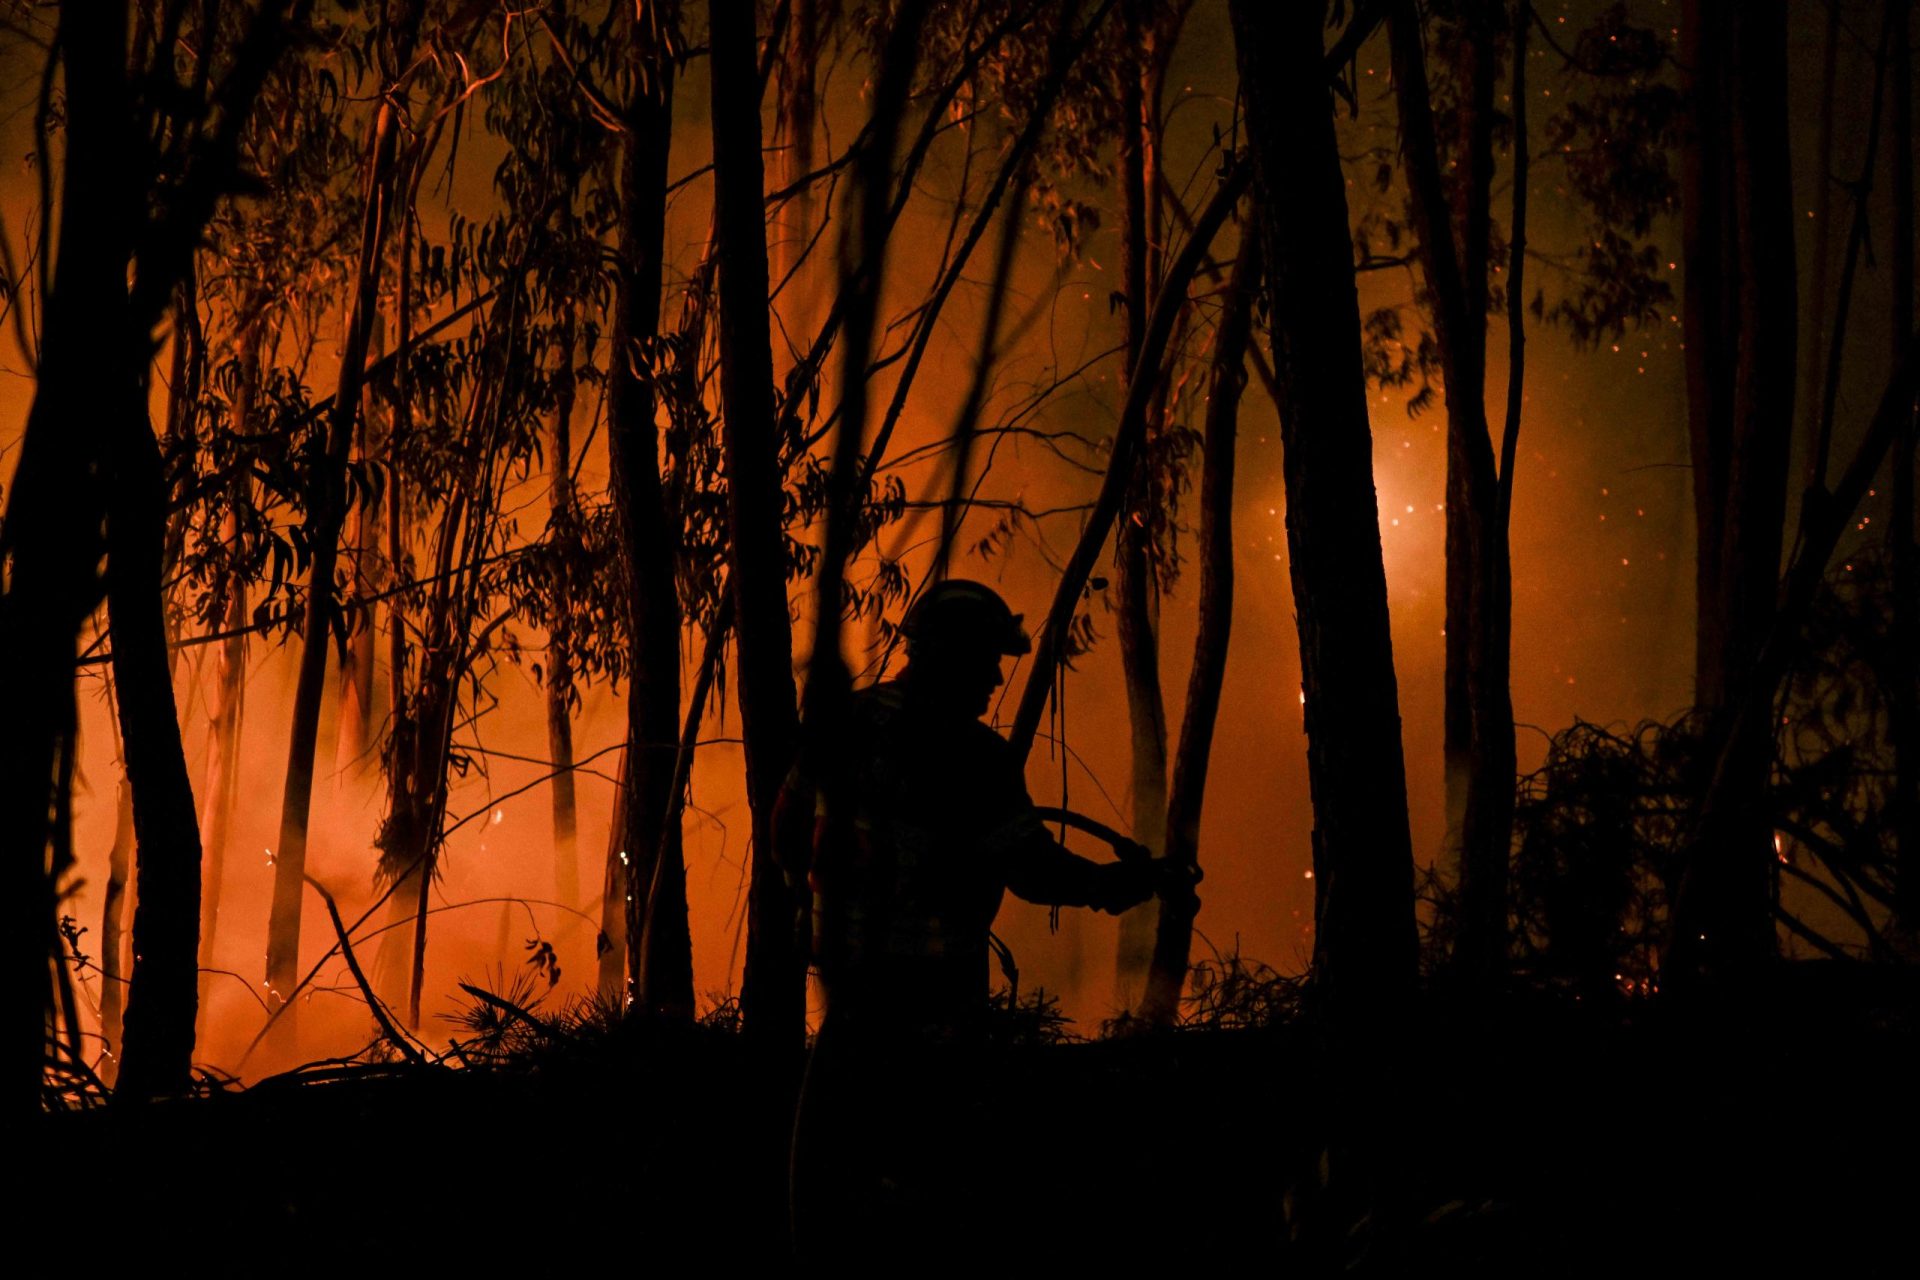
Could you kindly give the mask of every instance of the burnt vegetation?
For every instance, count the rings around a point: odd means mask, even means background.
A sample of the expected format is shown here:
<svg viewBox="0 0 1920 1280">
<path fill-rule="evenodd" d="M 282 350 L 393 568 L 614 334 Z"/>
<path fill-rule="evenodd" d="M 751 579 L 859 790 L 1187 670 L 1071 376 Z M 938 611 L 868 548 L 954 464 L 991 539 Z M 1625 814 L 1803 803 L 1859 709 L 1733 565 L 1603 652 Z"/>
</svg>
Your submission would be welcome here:
<svg viewBox="0 0 1920 1280">
<path fill-rule="evenodd" d="M 0 79 L 26 159 L 0 183 L 0 497 L 0 1129 L 42 1235 L 82 1213 L 129 1229 L 79 1252 L 179 1255 L 216 1269 L 418 1259 L 461 1249 L 602 1267 L 790 1253 L 785 1161 L 810 1028 L 805 898 L 775 860 L 776 801 L 791 770 L 826 772 L 849 691 L 898 672 L 905 612 L 943 577 L 1027 583 L 1032 641 L 991 719 L 1062 807 L 1093 802 L 1079 698 L 1112 700 L 1112 840 L 1212 875 L 1193 900 L 1142 903 L 1091 967 L 1109 1017 L 1076 1019 L 1001 939 L 985 1037 L 964 1062 L 994 1155 L 975 1175 L 1006 1213 L 955 1230 L 1020 1263 L 1258 1258 L 1319 1271 L 1701 1269 L 1786 1260 L 1870 1275 L 1911 1265 L 1920 1113 L 1920 577 L 1915 576 L 1914 55 L 1906 0 L 1579 3 L 1532 0 L 551 0 L 528 7 L 469 0 L 0 0 Z M 1687 477 L 1689 701 L 1642 722 L 1515 724 L 1545 654 L 1516 645 L 1515 611 L 1565 587 L 1517 535 L 1548 370 L 1671 337 L 1681 372 L 1641 409 Z M 1435 571 L 1438 739 L 1402 731 L 1409 665 L 1376 436 L 1391 418 L 1444 440 Z M 1297 754 L 1311 839 L 1249 850 L 1201 838 L 1223 776 Z M 1298 954 L 1258 956 L 1209 929 L 1209 907 L 1284 878 L 1313 882 Z M 1253 568 L 1295 626 L 1282 655 L 1243 640 Z M 1233 736 L 1233 698 L 1257 690 L 1299 738 Z M 489 841 L 522 875 L 511 893 L 455 882 Z M 1254 502 L 1244 445 L 1257 419 L 1279 463 Z M 520 796 L 539 804 L 541 836 L 488 836 Z M 494 1218 L 468 1175 L 498 1179 L 512 1211 Z M 1239 519 L 1272 502 L 1274 539 Z"/>
</svg>

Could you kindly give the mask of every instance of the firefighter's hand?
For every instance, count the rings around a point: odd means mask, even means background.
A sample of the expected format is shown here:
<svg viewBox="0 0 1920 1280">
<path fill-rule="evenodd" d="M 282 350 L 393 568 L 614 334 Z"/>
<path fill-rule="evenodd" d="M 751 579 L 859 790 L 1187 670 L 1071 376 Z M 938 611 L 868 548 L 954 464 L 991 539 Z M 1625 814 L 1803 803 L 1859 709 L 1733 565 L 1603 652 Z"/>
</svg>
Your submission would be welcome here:
<svg viewBox="0 0 1920 1280">
<path fill-rule="evenodd" d="M 1129 859 L 1101 866 L 1097 896 L 1088 904 L 1103 912 L 1117 915 L 1153 897 L 1155 881 L 1154 864 L 1147 857 Z"/>
<path fill-rule="evenodd" d="M 1152 894 L 1170 904 L 1178 905 L 1190 913 L 1198 911 L 1199 899 L 1195 888 L 1204 876 L 1199 867 L 1182 861 L 1163 858 L 1153 860 L 1150 866 L 1153 876 Z"/>
</svg>

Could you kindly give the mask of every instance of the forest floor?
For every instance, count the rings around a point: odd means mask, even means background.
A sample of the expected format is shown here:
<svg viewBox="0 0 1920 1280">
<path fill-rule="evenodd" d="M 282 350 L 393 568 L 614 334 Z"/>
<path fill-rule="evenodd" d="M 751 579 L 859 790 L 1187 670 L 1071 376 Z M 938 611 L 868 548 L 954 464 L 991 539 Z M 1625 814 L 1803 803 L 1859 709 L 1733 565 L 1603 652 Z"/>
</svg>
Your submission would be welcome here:
<svg viewBox="0 0 1920 1280">
<path fill-rule="evenodd" d="M 1824 973 L 1775 996 L 1754 1016 L 1676 1010 L 1655 999 L 1588 1008 L 1562 1001 L 1515 1006 L 1471 1023 L 1435 1005 L 1367 1056 L 1333 1052 L 1308 1021 L 1259 1031 L 1203 1031 L 1006 1049 L 981 1074 L 997 1123 L 976 1213 L 953 1234 L 1019 1272 L 1045 1265 L 1247 1262 L 1311 1273 L 1920 1275 L 1920 1008 L 1911 982 Z M 105 1274 L 108 1256 L 210 1274 L 437 1273 L 556 1275 L 720 1268 L 781 1255 L 786 1105 L 729 1032 L 635 1027 L 501 1069 L 362 1068 L 330 1082 L 278 1082 L 177 1102 L 48 1115 L 12 1147 L 11 1239 L 49 1245 L 47 1274 Z M 953 1241 L 931 1240 L 902 1270 L 945 1272 Z"/>
</svg>

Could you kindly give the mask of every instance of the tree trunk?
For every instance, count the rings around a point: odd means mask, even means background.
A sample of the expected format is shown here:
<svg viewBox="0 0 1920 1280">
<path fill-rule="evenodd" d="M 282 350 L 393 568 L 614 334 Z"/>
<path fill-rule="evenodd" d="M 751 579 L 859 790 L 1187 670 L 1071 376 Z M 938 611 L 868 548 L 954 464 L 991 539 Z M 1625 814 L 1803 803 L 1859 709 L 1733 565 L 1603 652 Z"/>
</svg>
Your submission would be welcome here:
<svg viewBox="0 0 1920 1280">
<path fill-rule="evenodd" d="M 627 790 L 624 782 L 615 794 L 608 835 L 608 844 L 604 867 L 599 936 L 597 940 L 598 990 L 604 999 L 621 1002 L 617 1007 L 624 1008 L 627 983 L 627 887 L 629 875 L 626 839 L 627 827 Z M 617 775 L 623 779 L 628 776 L 625 761 L 627 748 L 622 748 Z"/>
<path fill-rule="evenodd" d="M 804 1030 L 805 960 L 793 941 L 793 905 L 773 856 L 771 826 L 775 797 L 793 758 L 797 732 L 791 626 L 786 590 L 780 446 L 774 416 L 758 82 L 754 59 L 754 6 L 745 0 L 713 0 L 709 3 L 716 236 L 721 267 L 719 283 L 721 379 L 729 510 L 729 569 L 736 614 L 737 691 L 745 746 L 751 837 L 747 956 L 740 1003 L 747 1029 L 766 1044 L 799 1048 Z"/>
<path fill-rule="evenodd" d="M 334 765 L 337 776 L 357 775 L 376 762 L 368 749 L 373 722 L 374 658 L 377 632 L 374 600 L 386 584 L 376 568 L 384 521 L 380 502 L 366 500 L 354 506 L 352 529 L 346 541 L 353 548 L 351 598 L 347 620 L 353 626 L 344 645 L 338 676 L 338 704 L 336 709 Z M 384 451 L 373 430 L 378 406 L 371 388 L 363 386 L 356 430 L 358 455 L 365 461 Z M 368 349 L 369 359 L 377 364 L 381 361 L 383 318 L 376 312 Z"/>
<path fill-rule="evenodd" d="M 241 772 L 239 744 L 244 704 L 247 644 L 242 631 L 248 620 L 246 583 L 236 580 L 230 584 L 224 627 L 230 634 L 220 642 L 215 656 L 214 691 L 208 730 L 209 752 L 201 798 L 205 864 L 201 917 L 199 1001 L 203 1022 L 210 995 L 215 944 L 223 884 L 225 857 Z"/>
<path fill-rule="evenodd" d="M 1834 181 L 1828 171 L 1833 153 L 1838 53 L 1841 30 L 1841 6 L 1827 5 L 1820 84 L 1817 154 L 1822 178 L 1815 186 L 1811 224 L 1812 258 L 1806 307 L 1806 354 L 1799 389 L 1804 398 L 1803 421 L 1813 422 L 1821 412 L 1820 393 L 1825 365 L 1825 312 L 1833 238 L 1832 223 Z M 1896 344 L 1905 332 L 1896 326 L 1893 331 Z"/>
<path fill-rule="evenodd" d="M 1140 466 L 1131 487 L 1128 516 L 1120 521 L 1115 540 L 1115 626 L 1129 717 L 1131 757 L 1130 788 L 1133 838 L 1160 856 L 1165 852 L 1168 793 L 1168 737 L 1156 625 L 1158 588 L 1150 557 L 1156 488 L 1150 464 Z M 1145 31 L 1139 0 L 1123 5 L 1124 46 L 1129 55 L 1122 68 L 1120 161 L 1123 193 L 1121 232 L 1126 329 L 1122 360 L 1124 389 L 1140 379 L 1158 380 L 1160 368 L 1139 364 L 1154 283 L 1150 270 L 1149 206 L 1158 202 L 1153 146 L 1154 122 L 1147 118 L 1147 78 L 1151 74 L 1142 51 Z M 1116 1009 L 1131 1010 L 1138 1003 L 1154 950 L 1159 903 L 1152 899 L 1125 912 L 1120 919 L 1115 992 Z M 1149 439 L 1158 433 L 1159 424 L 1151 413 L 1146 425 Z"/>
<path fill-rule="evenodd" d="M 794 191 L 776 215 L 774 283 L 781 287 L 781 313 L 790 332 L 805 333 L 813 331 L 814 272 L 804 266 L 815 230 L 813 188 L 801 180 L 812 173 L 815 163 L 815 136 L 818 117 L 817 72 L 825 21 L 817 0 L 792 0 L 785 51 L 777 61 L 779 169 L 781 188 Z"/>
<path fill-rule="evenodd" d="M 74 664 L 77 635 L 101 598 L 106 496 L 98 471 L 108 452 L 101 433 L 134 399 L 147 352 L 126 323 L 126 274 L 133 228 L 120 188 L 131 161 L 126 124 L 130 109 L 125 81 L 126 4 L 112 3 L 61 11 L 58 49 L 66 80 L 65 156 L 58 246 L 46 308 L 34 391 L 0 530 L 5 572 L 0 581 L 0 664 L 12 679 L 7 730 L 0 738 L 0 932 L 8 951 L 0 973 L 4 1046 L 0 1051 L 0 1113 L 15 1116 L 38 1110 L 48 1048 L 54 969 L 56 881 L 72 863 L 68 801 L 76 744 Z"/>
<path fill-rule="evenodd" d="M 1030 752 L 1049 698 L 1073 616 L 1096 561 L 1120 512 L 1138 455 L 1144 447 L 1152 383 L 1142 380 L 1131 384 L 1116 427 L 1108 467 L 1096 500 L 1061 576 L 1035 644 L 1035 651 L 1008 736 L 1015 757 L 1024 761 Z M 1195 218 L 1186 243 L 1170 265 L 1147 326 L 1141 364 L 1159 364 L 1180 311 L 1187 305 L 1186 292 L 1212 241 L 1251 181 L 1252 168 L 1241 164 L 1227 173 L 1201 213 Z"/>
<path fill-rule="evenodd" d="M 623 148 L 620 197 L 622 210 L 609 409 L 610 483 L 625 552 L 631 644 L 622 842 L 626 857 L 624 900 L 628 997 L 650 1010 L 688 1018 L 693 1012 L 691 945 L 685 926 L 684 868 L 678 828 L 667 828 L 680 708 L 679 606 L 671 529 L 661 489 L 653 387 L 638 371 L 645 347 L 658 334 L 662 284 L 667 167 L 672 125 L 672 61 L 636 27 L 634 56 L 646 70 L 627 109 L 629 128 Z M 663 923 L 651 940 L 659 953 L 643 959 L 638 946 L 656 859 L 667 860 L 658 881 L 669 899 L 655 912 Z M 643 970 L 651 987 L 641 989 Z"/>
<path fill-rule="evenodd" d="M 1269 283 L 1272 355 L 1280 406 L 1290 570 L 1301 649 L 1311 799 L 1315 818 L 1316 977 L 1340 1020 L 1384 1024 L 1412 992 L 1416 958 L 1412 865 L 1400 725 L 1376 498 L 1347 204 L 1322 54 L 1320 5 L 1266 6 L 1247 0 L 1230 2 Z"/>
<path fill-rule="evenodd" d="M 1444 744 L 1450 841 L 1458 821 L 1458 845 L 1447 850 L 1458 870 L 1459 918 L 1454 957 L 1456 969 L 1471 985 L 1483 988 L 1496 977 L 1505 956 L 1506 890 L 1514 784 L 1514 738 L 1509 681 L 1509 631 L 1504 600 L 1508 556 L 1500 520 L 1499 485 L 1485 404 L 1487 288 L 1490 249 L 1495 8 L 1488 3 L 1464 11 L 1459 76 L 1465 85 L 1457 120 L 1465 163 L 1457 199 L 1450 199 L 1444 182 L 1417 9 L 1410 1 L 1396 6 L 1391 21 L 1393 71 L 1419 253 L 1441 353 L 1448 415 Z"/>
<path fill-rule="evenodd" d="M 573 685 L 571 600 L 564 576 L 557 580 L 544 676 L 550 761 L 552 765 L 552 806 L 556 899 L 570 908 L 581 905 L 576 831 L 577 819 L 570 700 Z M 558 359 L 550 461 L 550 527 L 571 549 L 578 546 L 572 479 L 571 415 L 575 398 L 573 316 L 570 310 L 556 345 Z"/>
<path fill-rule="evenodd" d="M 1893 823 L 1895 860 L 1895 906 L 1899 924 L 1910 932 L 1920 932 L 1920 576 L 1916 575 L 1915 516 L 1915 424 L 1912 415 L 1893 445 L 1889 540 L 1893 590 L 1890 725 L 1894 755 Z M 1914 210 L 1911 15 L 1907 0 L 1889 0 L 1892 140 L 1890 185 L 1894 210 L 1890 246 L 1893 358 L 1897 362 L 1914 327 Z"/>
<path fill-rule="evenodd" d="M 1775 952 L 1770 890 L 1772 847 L 1763 798 L 1772 763 L 1771 734 L 1729 732 L 1727 725 L 1757 693 L 1748 690 L 1778 602 L 1793 391 L 1796 308 L 1791 186 L 1787 143 L 1786 8 L 1776 0 L 1730 7 L 1689 0 L 1681 24 L 1689 125 L 1682 151 L 1689 423 L 1694 467 L 1699 567 L 1696 702 L 1704 715 L 1709 742 L 1732 742 L 1738 750 L 1721 764 L 1725 779 L 1709 784 L 1719 813 L 1696 843 L 1673 908 L 1672 945 L 1664 961 L 1677 985 L 1702 974 L 1752 972 Z"/>
<path fill-rule="evenodd" d="M 248 622 L 248 584 L 236 575 L 226 585 L 227 598 L 222 625 L 229 634 L 216 649 L 213 699 L 208 728 L 209 749 L 201 798 L 205 864 L 200 951 L 199 1007 L 203 1034 L 211 993 L 213 963 L 224 877 L 225 854 L 240 781 L 239 738 L 243 714 L 247 639 L 241 632 Z M 240 336 L 236 379 L 231 406 L 231 421 L 236 431 L 253 431 L 253 408 L 258 385 L 261 334 L 249 323 Z M 245 497 L 247 481 L 236 481 L 229 512 L 222 526 L 222 537 L 231 544 L 239 532 L 234 510 Z"/>
<path fill-rule="evenodd" d="M 299 669 L 290 721 L 289 757 L 284 784 L 269 924 L 266 975 L 269 1002 L 279 1001 L 299 981 L 298 960 L 310 811 L 328 651 L 339 610 L 332 591 L 346 497 L 344 471 L 353 437 L 368 349 L 377 309 L 386 235 L 389 226 L 398 133 L 398 109 L 390 97 L 382 97 L 370 132 L 359 258 L 323 457 L 316 459 L 309 516 L 310 560 Z M 409 7 L 398 44 L 402 52 L 397 65 L 405 63 L 419 19 L 418 7 Z M 294 1010 L 279 1018 L 281 1037 L 295 1039 Z"/>
<path fill-rule="evenodd" d="M 133 960 L 117 1089 L 136 1097 L 176 1094 L 190 1085 L 197 1003 L 201 857 L 199 825 L 177 719 L 165 616 L 162 566 L 167 500 L 160 448 L 146 416 L 144 398 L 127 398 L 114 420 L 108 525 L 108 598 L 119 721 L 133 802 L 136 843 L 136 900 L 132 929 Z"/>
<path fill-rule="evenodd" d="M 101 1071 L 102 1079 L 111 1085 L 117 1076 L 122 1047 L 122 1026 L 127 980 L 125 923 L 134 841 L 132 791 L 123 766 L 117 787 L 116 826 L 108 862 L 108 877 L 105 885 L 100 939 L 102 987 L 100 1005 L 101 1032 L 106 1052 Z"/>
<path fill-rule="evenodd" d="M 1166 858 L 1197 867 L 1202 804 L 1228 651 L 1234 592 L 1232 520 L 1238 406 L 1245 379 L 1254 295 L 1261 281 L 1260 238 L 1250 222 L 1242 234 L 1238 258 L 1222 306 L 1209 382 L 1200 495 L 1198 626 L 1166 818 Z M 1140 1016 L 1150 1025 L 1169 1025 L 1176 1020 L 1188 969 L 1193 922 L 1190 903 L 1155 901 L 1153 949 Z"/>
</svg>

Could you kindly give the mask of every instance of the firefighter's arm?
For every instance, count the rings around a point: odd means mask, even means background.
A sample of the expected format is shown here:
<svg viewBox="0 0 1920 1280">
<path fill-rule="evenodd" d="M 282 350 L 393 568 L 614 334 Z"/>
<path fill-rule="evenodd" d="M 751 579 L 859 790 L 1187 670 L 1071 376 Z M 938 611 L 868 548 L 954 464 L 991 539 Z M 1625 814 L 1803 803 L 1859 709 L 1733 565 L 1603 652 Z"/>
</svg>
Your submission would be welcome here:
<svg viewBox="0 0 1920 1280">
<path fill-rule="evenodd" d="M 1158 883 L 1151 864 L 1142 858 L 1101 864 L 1072 853 L 1054 839 L 1036 817 L 1030 815 L 1016 821 L 1016 829 L 1005 834 L 1011 845 L 1007 862 L 1007 887 L 1018 897 L 1045 905 L 1094 908 L 1115 915 L 1153 896 Z"/>
</svg>

